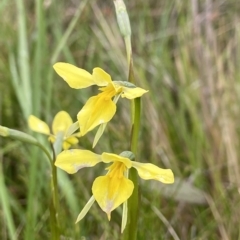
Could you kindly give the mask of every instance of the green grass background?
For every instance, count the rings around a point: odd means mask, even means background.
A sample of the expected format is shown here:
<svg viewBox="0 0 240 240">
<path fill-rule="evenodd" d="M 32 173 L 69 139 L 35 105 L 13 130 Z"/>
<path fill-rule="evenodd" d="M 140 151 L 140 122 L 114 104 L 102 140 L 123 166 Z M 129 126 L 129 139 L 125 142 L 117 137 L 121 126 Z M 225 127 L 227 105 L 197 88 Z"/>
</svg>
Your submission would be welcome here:
<svg viewBox="0 0 240 240">
<path fill-rule="evenodd" d="M 142 125 L 139 146 L 139 162 L 151 162 L 163 168 L 171 168 L 177 180 L 174 185 L 165 185 L 152 181 L 140 182 L 142 200 L 139 215 L 139 228 L 138 239 L 203 239 L 216 239 L 231 240 L 240 239 L 240 168 L 239 164 L 240 146 L 240 79 L 240 26 L 240 2 L 233 0 L 194 0 L 178 1 L 133 0 L 126 3 L 131 22 L 134 68 L 138 86 L 149 90 L 148 94 L 144 95 L 142 103 Z M 91 72 L 94 67 L 101 67 L 111 75 L 114 80 L 127 80 L 127 66 L 124 42 L 118 30 L 113 2 L 109 0 L 58 1 L 54 0 L 0 0 L 0 124 L 12 128 L 31 133 L 27 126 L 28 115 L 33 114 L 50 123 L 57 112 L 61 110 L 68 111 L 74 119 L 88 98 L 97 92 L 95 87 L 83 90 L 71 89 L 53 70 L 52 66 L 55 62 L 62 61 L 74 64 Z M 50 169 L 45 156 L 34 147 L 4 138 L 0 138 L 0 240 L 29 239 L 50 239 L 49 214 L 48 208 L 50 203 Z M 60 203 L 60 220 L 62 239 L 120 239 L 121 208 L 114 211 L 110 223 L 96 203 L 85 218 L 79 223 L 75 225 L 77 215 L 91 196 L 91 186 L 94 178 L 104 173 L 104 165 L 99 165 L 92 169 L 87 169 L 70 176 L 60 172 L 59 181 Z M 117 112 L 94 151 L 99 154 L 104 151 L 118 153 L 128 149 L 130 126 L 129 103 L 125 98 L 120 100 Z M 79 147 L 90 149 L 96 130 L 80 139 Z M 48 145 L 44 137 L 34 134 L 41 141 Z"/>
</svg>

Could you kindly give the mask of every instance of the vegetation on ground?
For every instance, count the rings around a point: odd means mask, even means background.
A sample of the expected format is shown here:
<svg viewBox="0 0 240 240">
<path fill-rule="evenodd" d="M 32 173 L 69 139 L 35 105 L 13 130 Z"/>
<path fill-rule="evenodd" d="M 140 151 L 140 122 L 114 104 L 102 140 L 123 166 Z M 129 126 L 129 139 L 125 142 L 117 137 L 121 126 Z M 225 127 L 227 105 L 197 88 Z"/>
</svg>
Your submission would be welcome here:
<svg viewBox="0 0 240 240">
<path fill-rule="evenodd" d="M 153 163 L 163 168 L 172 168 L 176 181 L 172 186 L 150 181 L 140 182 L 141 200 L 138 239 L 221 239 L 225 240 L 240 239 L 239 217 L 240 213 L 240 167 L 239 163 L 240 151 L 240 80 L 240 52 L 239 48 L 240 36 L 240 4 L 233 0 L 225 1 L 218 0 L 156 1 L 133 0 L 125 1 L 131 21 L 134 68 L 137 85 L 150 91 L 142 99 L 141 133 L 139 147 L 139 161 Z M 110 74 L 114 80 L 127 80 L 127 66 L 124 42 L 120 34 L 116 19 L 113 1 L 77 0 L 67 1 L 19 0 L 15 1 L 1 0 L 0 5 L 0 125 L 32 133 L 28 128 L 27 123 L 28 116 L 32 114 L 42 119 L 50 124 L 58 111 L 65 110 L 74 118 L 89 97 L 97 93 L 97 88 L 89 88 L 84 91 L 72 89 L 55 73 L 52 67 L 54 63 L 62 61 L 74 64 L 91 72 L 94 67 L 100 67 Z M 49 180 L 49 165 L 45 157 L 37 148 L 5 138 L 0 138 L 0 239 L 49 239 L 50 233 L 48 210 L 51 196 Z M 77 215 L 91 196 L 91 187 L 93 179 L 104 172 L 104 166 L 100 165 L 92 169 L 81 171 L 74 175 L 68 175 L 61 172 L 59 178 L 60 212 L 62 239 L 120 239 L 121 210 L 113 211 L 110 223 L 96 203 L 87 215 L 80 223 L 75 224 Z M 128 102 L 124 99 L 119 103 L 116 115 L 106 128 L 107 135 L 103 135 L 94 151 L 100 153 L 104 151 L 118 154 L 129 147 L 129 143 L 124 137 L 130 132 L 129 126 Z M 91 149 L 96 130 L 79 139 L 78 147 Z M 46 138 L 35 135 L 44 144 L 48 144 Z"/>
</svg>

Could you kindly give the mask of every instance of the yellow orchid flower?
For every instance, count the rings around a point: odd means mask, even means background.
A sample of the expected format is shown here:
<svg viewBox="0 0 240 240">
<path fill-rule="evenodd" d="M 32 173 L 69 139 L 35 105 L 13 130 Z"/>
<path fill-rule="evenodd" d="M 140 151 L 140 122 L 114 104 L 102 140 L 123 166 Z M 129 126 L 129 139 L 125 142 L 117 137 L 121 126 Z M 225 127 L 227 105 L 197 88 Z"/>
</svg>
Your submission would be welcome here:
<svg viewBox="0 0 240 240">
<path fill-rule="evenodd" d="M 59 111 L 56 115 L 53 120 L 52 126 L 52 130 L 53 134 L 51 134 L 49 126 L 43 121 L 36 117 L 32 115 L 29 116 L 28 120 L 28 124 L 31 130 L 47 135 L 49 135 L 49 140 L 53 143 L 55 142 L 57 134 L 62 132 L 63 136 L 63 141 L 62 148 L 65 150 L 69 149 L 71 145 L 77 144 L 78 142 L 77 136 L 78 137 L 82 136 L 81 135 L 80 133 L 72 134 L 69 135 L 69 130 L 72 125 L 73 125 L 73 121 L 68 113 L 64 111 Z"/>
<path fill-rule="evenodd" d="M 79 123 L 81 133 L 84 135 L 89 131 L 93 129 L 98 125 L 106 123 L 110 121 L 114 115 L 116 111 L 116 103 L 119 96 L 129 98 L 127 99 L 132 99 L 140 97 L 148 91 L 141 88 L 135 86 L 135 85 L 125 81 L 112 81 L 111 76 L 102 69 L 97 67 L 93 69 L 93 73 L 91 74 L 85 70 L 74 66 L 74 65 L 58 62 L 53 67 L 58 74 L 66 81 L 71 88 L 80 89 L 95 85 L 99 86 L 100 93 L 96 96 L 89 98 L 85 105 L 80 111 L 77 116 Z M 113 96 L 116 99 L 112 100 Z"/>
<path fill-rule="evenodd" d="M 133 182 L 127 178 L 128 173 L 128 169 L 132 168 L 132 167 L 136 169 L 140 177 L 145 180 L 153 179 L 168 184 L 174 183 L 174 175 L 170 169 L 162 169 L 150 163 L 140 163 L 135 161 L 131 161 L 126 153 L 131 153 L 129 152 L 124 152 L 120 155 L 109 153 L 105 153 L 99 155 L 87 150 L 71 149 L 73 150 L 62 151 L 57 157 L 55 165 L 70 174 L 76 173 L 79 169 L 87 167 L 92 167 L 101 162 L 106 163 L 111 163 L 111 165 L 105 169 L 109 170 L 106 175 L 98 177 L 93 181 L 92 190 L 93 195 L 88 202 L 77 218 L 77 222 L 81 220 L 85 216 L 95 200 L 96 200 L 101 208 L 107 214 L 109 221 L 111 216 L 111 212 L 123 203 L 126 203 L 127 199 L 131 196 L 134 188 Z"/>
</svg>

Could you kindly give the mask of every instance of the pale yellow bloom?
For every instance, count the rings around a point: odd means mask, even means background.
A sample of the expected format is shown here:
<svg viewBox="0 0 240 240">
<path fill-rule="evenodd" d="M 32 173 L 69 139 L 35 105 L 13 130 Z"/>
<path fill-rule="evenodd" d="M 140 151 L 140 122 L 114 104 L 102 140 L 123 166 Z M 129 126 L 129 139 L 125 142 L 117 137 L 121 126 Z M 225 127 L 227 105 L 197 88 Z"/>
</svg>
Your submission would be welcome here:
<svg viewBox="0 0 240 240">
<path fill-rule="evenodd" d="M 69 149 L 71 145 L 74 145 L 78 143 L 78 141 L 77 137 L 81 137 L 81 134 L 79 133 L 68 135 L 68 131 L 71 126 L 72 126 L 73 122 L 71 118 L 68 113 L 64 111 L 59 111 L 56 115 L 53 120 L 52 127 L 52 134 L 51 134 L 49 126 L 43 121 L 36 117 L 32 115 L 29 116 L 28 123 L 29 126 L 33 131 L 41 133 L 49 136 L 49 140 L 53 143 L 55 142 L 57 134 L 62 132 L 63 138 L 63 142 L 62 146 L 64 150 L 65 150 Z"/>
<path fill-rule="evenodd" d="M 80 89 L 95 85 L 99 86 L 100 93 L 96 96 L 89 98 L 86 103 L 80 111 L 77 116 L 79 122 L 80 130 L 83 135 L 97 126 L 109 122 L 112 118 L 116 111 L 116 102 L 118 98 L 113 101 L 113 97 L 121 96 L 129 99 L 133 99 L 141 96 L 147 92 L 147 91 L 132 84 L 128 82 L 124 81 L 112 81 L 111 76 L 100 68 L 94 68 L 92 74 L 83 69 L 79 68 L 67 63 L 56 63 L 53 67 L 58 74 L 67 82 L 69 86 L 76 89 Z"/>
<path fill-rule="evenodd" d="M 109 172 L 104 176 L 97 177 L 93 183 L 92 188 L 93 197 L 92 197 L 79 215 L 77 221 L 81 220 L 86 214 L 95 200 L 96 200 L 101 208 L 107 215 L 110 221 L 111 212 L 128 199 L 132 194 L 134 187 L 133 182 L 127 178 L 128 169 L 135 168 L 141 178 L 147 180 L 151 179 L 159 181 L 163 183 L 169 184 L 174 182 L 174 177 L 172 171 L 169 169 L 162 169 L 150 163 L 141 163 L 134 161 L 132 161 L 128 158 L 116 154 L 106 153 L 99 155 L 87 150 L 71 149 L 73 150 L 64 151 L 58 155 L 55 164 L 58 167 L 64 170 L 70 174 L 76 173 L 79 169 L 87 167 L 92 167 L 101 162 L 112 164 L 106 168 Z"/>
</svg>

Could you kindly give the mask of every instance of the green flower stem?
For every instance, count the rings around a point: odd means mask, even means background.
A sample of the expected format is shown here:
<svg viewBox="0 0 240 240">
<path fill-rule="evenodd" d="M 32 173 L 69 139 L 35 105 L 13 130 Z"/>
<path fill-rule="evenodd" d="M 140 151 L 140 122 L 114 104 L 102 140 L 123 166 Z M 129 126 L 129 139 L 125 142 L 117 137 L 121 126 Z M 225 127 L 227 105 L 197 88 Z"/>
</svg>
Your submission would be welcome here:
<svg viewBox="0 0 240 240">
<path fill-rule="evenodd" d="M 138 176 L 137 171 L 133 168 L 131 168 L 129 172 L 129 178 L 134 184 L 134 189 L 132 194 L 128 201 L 128 205 L 127 222 L 126 227 L 123 233 L 123 239 L 126 240 L 135 240 L 137 239 L 137 235 L 138 215 L 139 194 L 138 193 Z"/>
<path fill-rule="evenodd" d="M 128 200 L 128 204 L 127 221 L 126 227 L 123 233 L 123 240 L 136 240 L 137 238 L 138 209 L 139 200 L 138 187 L 138 175 L 135 169 L 131 168 L 129 171 L 129 179 L 133 182 L 134 186 L 133 192 L 131 196 Z M 125 4 L 122 0 L 115 0 L 114 2 L 116 11 L 117 19 L 119 27 L 121 33 L 124 38 L 127 56 L 127 60 L 129 68 L 129 72 L 128 79 L 129 82 L 134 84 L 135 81 L 133 69 L 132 49 L 131 42 L 131 28 L 129 19 Z M 131 137 L 131 146 L 130 148 L 132 153 L 137 157 L 137 148 L 138 140 L 140 125 L 140 118 L 141 102 L 139 97 L 133 100 L 135 101 L 131 101 L 131 122 L 132 126 Z"/>
<path fill-rule="evenodd" d="M 131 168 L 129 171 L 129 179 L 134 183 L 134 189 L 132 194 L 128 201 L 128 205 L 127 222 L 126 227 L 123 233 L 123 240 L 137 240 L 138 220 L 139 199 L 138 182 L 138 175 L 135 169 Z M 137 155 L 137 149 L 140 126 L 141 103 L 140 98 L 135 98 L 131 103 L 131 121 L 132 125 L 131 136 L 131 153 L 132 151 L 136 157 Z M 132 51 L 131 44 L 131 38 L 127 36 L 128 37 L 124 37 L 127 54 L 127 59 L 129 66 L 129 72 L 128 81 L 134 84 L 135 82 L 133 67 Z"/>
<path fill-rule="evenodd" d="M 59 132 L 56 137 L 56 141 L 54 142 L 53 149 L 54 156 L 53 157 L 52 175 L 53 184 L 52 189 L 53 195 L 53 199 L 54 205 L 57 211 L 59 208 L 58 209 L 59 201 L 58 194 L 57 185 L 58 187 L 57 180 L 57 169 L 55 165 L 56 157 L 62 150 L 63 137 L 63 133 L 61 132 Z M 58 214 L 58 211 L 55 213 Z"/>
<path fill-rule="evenodd" d="M 129 178 L 134 184 L 134 189 L 132 194 L 128 201 L 128 211 L 127 224 L 123 234 L 123 240 L 133 240 L 137 239 L 137 231 L 139 202 L 138 181 L 138 176 L 137 171 L 133 168 L 132 167 L 129 171 Z M 131 152 L 133 152 L 137 157 L 137 150 L 138 138 L 140 126 L 140 117 L 141 103 L 140 98 L 136 98 L 134 101 L 134 109 L 133 107 L 134 115 L 132 128 L 131 137 Z"/>
<path fill-rule="evenodd" d="M 140 128 L 140 123 L 141 105 L 141 98 L 137 98 L 135 99 L 134 100 L 134 110 L 133 108 L 134 114 L 133 123 L 131 135 L 131 150 L 137 157 L 137 147 L 139 134 Z"/>
<path fill-rule="evenodd" d="M 134 84 L 135 82 L 134 74 L 133 69 L 133 60 L 131 55 L 129 63 L 129 71 L 128 80 L 129 82 Z M 136 119 L 135 114 L 135 102 L 133 101 L 131 101 L 131 122 L 134 127 L 134 119 Z M 140 111 L 139 113 L 139 119 L 140 117 Z M 132 144 L 132 139 L 131 141 L 131 146 Z M 128 49 L 127 45 L 126 48 L 127 49 Z"/>
<path fill-rule="evenodd" d="M 55 165 L 53 164 L 52 168 L 51 183 L 51 187 L 52 199 L 50 205 L 50 220 L 52 239 L 55 240 L 59 240 L 60 238 L 60 233 L 58 217 L 58 198 L 57 179 L 57 171 Z"/>
<path fill-rule="evenodd" d="M 52 170 L 51 184 L 52 196 L 52 200 L 50 204 L 50 217 L 51 233 L 52 237 L 51 239 L 55 240 L 59 240 L 60 238 L 60 233 L 58 217 L 58 192 L 56 187 L 57 181 L 57 176 L 56 167 L 53 167 Z"/>
<path fill-rule="evenodd" d="M 7 137 L 23 142 L 34 145 L 40 148 L 46 155 L 50 163 L 51 169 L 52 170 L 51 183 L 52 201 L 50 205 L 50 219 L 51 223 L 52 239 L 54 240 L 58 240 L 60 239 L 60 235 L 58 219 L 58 206 L 59 200 L 58 202 L 57 175 L 57 170 L 54 164 L 56 157 L 56 155 L 60 153 L 62 149 L 63 135 L 64 134 L 60 132 L 57 136 L 53 148 L 53 159 L 47 149 L 35 138 L 30 135 L 20 131 L 12 129 L 2 126 L 0 126 L 0 136 Z"/>
<path fill-rule="evenodd" d="M 48 151 L 43 145 L 38 142 L 39 143 L 35 144 L 37 146 L 44 152 L 47 157 L 47 159 L 48 159 L 52 169 L 53 165 L 52 159 Z"/>
<path fill-rule="evenodd" d="M 130 63 L 132 54 L 131 41 L 131 37 L 129 36 L 128 36 L 124 37 L 124 39 L 126 48 L 127 56 L 128 65 L 130 66 Z"/>
<path fill-rule="evenodd" d="M 61 132 L 59 132 L 56 137 L 56 141 L 54 143 L 53 148 L 53 152 L 52 171 L 51 181 L 52 199 L 51 205 L 50 207 L 51 221 L 52 239 L 57 240 L 61 239 L 60 238 L 59 216 L 59 205 L 58 188 L 57 173 L 57 169 L 55 165 L 54 165 L 56 158 L 56 156 L 60 153 L 62 149 L 63 137 L 63 133 Z"/>
<path fill-rule="evenodd" d="M 57 180 L 57 173 L 56 168 L 54 164 L 55 154 L 53 150 L 54 155 L 53 158 L 50 155 L 46 148 L 38 142 L 39 143 L 35 144 L 37 146 L 46 154 L 50 163 L 51 167 L 52 174 L 51 177 L 51 184 L 52 202 L 51 200 L 49 211 L 50 209 L 50 221 L 52 237 L 51 239 L 54 240 L 59 240 L 60 238 L 59 226 L 58 219 L 58 199 Z"/>
<path fill-rule="evenodd" d="M 53 159 L 50 155 L 46 148 L 38 142 L 35 145 L 39 147 L 47 156 L 51 166 L 52 175 L 51 176 L 51 186 L 52 200 L 50 204 L 50 221 L 52 237 L 51 239 L 54 240 L 59 240 L 60 238 L 60 234 L 58 216 L 58 206 L 59 202 L 57 184 L 57 170 L 54 164 L 56 157 L 56 152 L 54 146 L 53 147 Z M 57 138 L 56 150 L 60 148 L 58 146 L 60 141 Z"/>
</svg>

